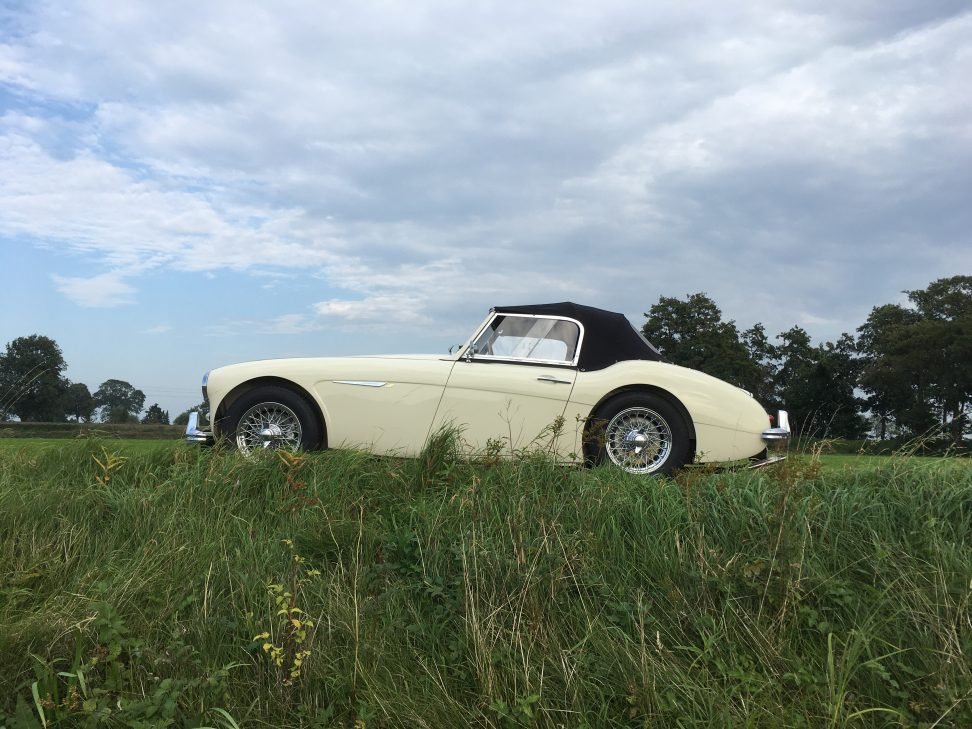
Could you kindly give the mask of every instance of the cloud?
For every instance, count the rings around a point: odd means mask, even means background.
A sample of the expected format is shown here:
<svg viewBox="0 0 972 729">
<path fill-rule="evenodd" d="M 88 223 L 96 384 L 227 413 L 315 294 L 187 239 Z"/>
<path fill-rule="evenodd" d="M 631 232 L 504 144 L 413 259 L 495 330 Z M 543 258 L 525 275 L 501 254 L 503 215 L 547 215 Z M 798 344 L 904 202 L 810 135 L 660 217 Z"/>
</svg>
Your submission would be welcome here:
<svg viewBox="0 0 972 729">
<path fill-rule="evenodd" d="M 123 280 L 123 275 L 117 272 L 108 272 L 87 278 L 79 277 L 67 277 L 56 274 L 51 276 L 56 288 L 65 296 L 80 306 L 94 308 L 109 308 L 132 303 L 135 289 Z"/>
<path fill-rule="evenodd" d="M 127 3 L 123 13 L 106 1 L 30 4 L 0 31 L 0 79 L 14 103 L 0 121 L 0 237 L 56 246 L 115 272 L 133 289 L 148 271 L 280 273 L 320 282 L 325 291 L 297 303 L 286 317 L 263 319 L 257 303 L 240 318 L 280 334 L 352 322 L 400 328 L 478 319 L 486 305 L 569 298 L 623 310 L 635 318 L 659 296 L 706 290 L 739 322 L 787 327 L 800 311 L 828 334 L 900 289 L 921 287 L 934 277 L 972 269 L 972 213 L 963 199 L 972 182 L 972 141 L 966 79 L 972 76 L 972 15 L 960 0 L 818 8 L 799 2 L 665 6 L 615 0 L 595 5 L 580 1 L 468 7 L 436 2 L 387 5 L 282 3 L 272 11 L 226 3 Z"/>
<path fill-rule="evenodd" d="M 67 159 L 57 158 L 21 130 L 30 125 L 18 117 L 17 128 L 0 135 L 0 231 L 9 236 L 21 236 L 97 256 L 110 266 L 123 267 L 132 274 L 166 265 L 183 270 L 244 269 L 259 265 L 290 267 L 323 264 L 332 259 L 326 248 L 327 234 L 309 240 L 300 221 L 301 212 L 288 209 L 273 209 L 232 203 L 215 194 L 211 197 L 171 186 L 166 179 L 144 179 L 133 171 L 99 158 L 89 149 Z M 40 129 L 44 122 L 35 120 Z"/>
<path fill-rule="evenodd" d="M 143 333 L 152 335 L 163 334 L 172 331 L 172 327 L 169 323 L 164 323 L 149 328 L 144 330 L 143 329 Z"/>
<path fill-rule="evenodd" d="M 414 323 L 426 321 L 426 317 L 421 315 L 421 300 L 413 296 L 395 295 L 393 296 L 375 296 L 357 300 L 346 300 L 332 299 L 315 304 L 314 309 L 317 316 L 327 319 L 332 318 L 357 323 L 379 323 L 383 324 Z"/>
</svg>

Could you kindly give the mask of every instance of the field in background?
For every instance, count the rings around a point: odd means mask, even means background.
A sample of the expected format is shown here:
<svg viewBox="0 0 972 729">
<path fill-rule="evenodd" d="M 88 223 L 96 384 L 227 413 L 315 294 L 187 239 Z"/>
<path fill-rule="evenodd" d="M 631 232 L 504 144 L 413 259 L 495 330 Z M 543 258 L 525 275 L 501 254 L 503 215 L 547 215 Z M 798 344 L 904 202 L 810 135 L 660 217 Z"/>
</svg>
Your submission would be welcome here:
<svg viewBox="0 0 972 729">
<path fill-rule="evenodd" d="M 250 460 L 167 441 L 79 440 L 0 442 L 0 726 L 141 726 L 430 727 L 837 726 L 972 726 L 972 627 L 972 469 L 968 459 L 838 456 L 793 458 L 781 467 L 754 472 L 685 474 L 675 481 L 634 478 L 612 469 L 563 468 L 537 457 L 510 463 L 475 464 L 456 459 L 447 438 L 434 442 L 420 460 L 404 461 L 332 452 L 294 458 L 269 454 Z"/>
<path fill-rule="evenodd" d="M 19 438 L 56 438 L 63 439 L 84 437 L 89 438 L 93 437 L 109 439 L 179 439 L 185 430 L 186 426 L 131 423 L 118 424 L 104 423 L 69 423 L 0 422 L 0 441 Z"/>
<path fill-rule="evenodd" d="M 182 440 L 173 438 L 129 439 L 99 438 L 41 438 L 37 437 L 25 438 L 0 438 L 0 453 L 17 454 L 45 453 L 47 456 L 57 452 L 73 452 L 79 443 L 98 443 L 104 447 L 125 455 L 129 455 L 151 451 L 163 451 L 172 452 L 185 447 Z"/>
</svg>

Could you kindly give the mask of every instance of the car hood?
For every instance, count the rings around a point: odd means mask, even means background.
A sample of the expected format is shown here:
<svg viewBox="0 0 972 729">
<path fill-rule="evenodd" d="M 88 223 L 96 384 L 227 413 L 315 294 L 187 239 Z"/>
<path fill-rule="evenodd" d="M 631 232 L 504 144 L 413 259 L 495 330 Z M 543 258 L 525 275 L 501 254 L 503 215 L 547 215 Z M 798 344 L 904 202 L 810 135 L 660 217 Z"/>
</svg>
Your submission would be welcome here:
<svg viewBox="0 0 972 729">
<path fill-rule="evenodd" d="M 362 355 L 290 357 L 272 358 L 253 360 L 222 366 L 214 369 L 213 372 L 226 370 L 234 368 L 243 368 L 255 365 L 283 364 L 284 365 L 313 362 L 323 364 L 335 362 L 362 360 L 407 360 L 422 361 L 453 360 L 454 356 L 446 354 L 374 354 L 372 355 Z"/>
<path fill-rule="evenodd" d="M 318 392 L 320 383 L 346 381 L 373 381 L 444 386 L 455 360 L 448 355 L 426 354 L 406 355 L 370 355 L 366 356 L 285 358 L 251 361 L 219 367 L 208 372 L 207 391 L 212 402 L 220 402 L 224 396 L 238 386 L 249 381 L 270 378 L 289 381 L 311 393 Z"/>
</svg>

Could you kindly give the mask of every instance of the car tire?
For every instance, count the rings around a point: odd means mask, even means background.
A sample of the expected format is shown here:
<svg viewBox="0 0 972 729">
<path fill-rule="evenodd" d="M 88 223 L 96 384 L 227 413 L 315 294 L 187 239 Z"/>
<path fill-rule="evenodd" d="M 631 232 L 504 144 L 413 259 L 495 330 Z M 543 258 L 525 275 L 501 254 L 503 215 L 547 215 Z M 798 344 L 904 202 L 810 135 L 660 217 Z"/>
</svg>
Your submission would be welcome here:
<svg viewBox="0 0 972 729">
<path fill-rule="evenodd" d="M 594 464 L 612 463 L 631 473 L 645 475 L 661 474 L 670 476 L 688 461 L 690 450 L 689 430 L 681 413 L 666 398 L 650 393 L 635 392 L 619 395 L 601 406 L 594 415 L 589 441 Z"/>
<path fill-rule="evenodd" d="M 263 385 L 245 393 L 232 403 L 227 413 L 224 431 L 228 443 L 245 454 L 262 449 L 316 450 L 321 447 L 323 440 L 322 426 L 316 412 L 304 397 L 285 387 L 274 385 Z"/>
</svg>

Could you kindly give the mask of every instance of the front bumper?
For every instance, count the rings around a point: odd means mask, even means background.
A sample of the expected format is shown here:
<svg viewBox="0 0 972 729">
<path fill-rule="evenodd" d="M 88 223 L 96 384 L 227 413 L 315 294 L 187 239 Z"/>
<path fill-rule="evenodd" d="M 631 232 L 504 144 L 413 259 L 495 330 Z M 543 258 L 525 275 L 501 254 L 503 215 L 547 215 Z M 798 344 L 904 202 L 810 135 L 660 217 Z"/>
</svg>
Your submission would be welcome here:
<svg viewBox="0 0 972 729">
<path fill-rule="evenodd" d="M 785 447 L 789 440 L 791 433 L 788 420 L 788 413 L 784 410 L 779 410 L 777 418 L 777 426 L 763 431 L 761 435 L 763 442 L 770 446 L 775 446 L 779 448 Z"/>
<path fill-rule="evenodd" d="M 209 430 L 202 429 L 198 427 L 199 412 L 194 411 L 189 414 L 189 418 L 185 433 L 185 439 L 187 442 L 207 445 L 213 444 L 215 439 L 213 433 Z"/>
</svg>

